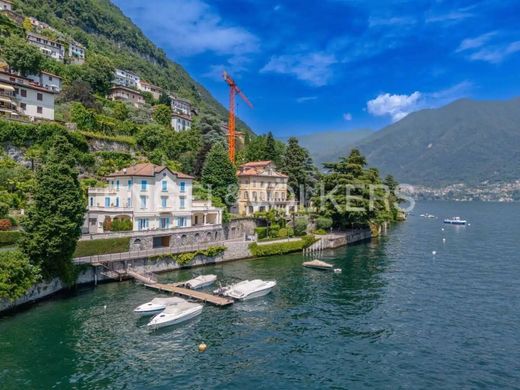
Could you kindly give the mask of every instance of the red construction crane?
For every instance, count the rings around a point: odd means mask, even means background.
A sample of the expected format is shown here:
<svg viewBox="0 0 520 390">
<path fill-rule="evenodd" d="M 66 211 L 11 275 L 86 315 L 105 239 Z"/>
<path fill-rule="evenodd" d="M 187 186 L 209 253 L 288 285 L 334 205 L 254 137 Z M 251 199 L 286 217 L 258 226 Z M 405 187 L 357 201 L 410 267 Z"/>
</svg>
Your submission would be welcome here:
<svg viewBox="0 0 520 390">
<path fill-rule="evenodd" d="M 229 125 L 228 123 L 229 131 L 228 135 L 229 157 L 231 162 L 235 163 L 235 95 L 237 94 L 253 109 L 253 105 L 245 95 L 244 95 L 235 82 L 225 70 L 222 75 L 224 79 L 230 87 L 230 95 L 229 118 Z"/>
</svg>

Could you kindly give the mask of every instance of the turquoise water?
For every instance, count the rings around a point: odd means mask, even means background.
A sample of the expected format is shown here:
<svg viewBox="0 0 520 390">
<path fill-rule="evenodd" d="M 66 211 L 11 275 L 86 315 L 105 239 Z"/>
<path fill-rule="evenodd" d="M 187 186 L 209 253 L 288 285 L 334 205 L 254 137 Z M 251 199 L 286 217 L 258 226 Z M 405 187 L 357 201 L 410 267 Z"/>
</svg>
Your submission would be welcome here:
<svg viewBox="0 0 520 390">
<path fill-rule="evenodd" d="M 146 321 L 135 319 L 131 311 L 134 307 L 156 296 L 154 292 L 128 282 L 81 289 L 72 296 L 48 300 L 20 313 L 0 318 L 0 389 L 36 388 L 111 388 L 120 389 L 181 388 L 258 389 L 391 388 L 520 388 L 520 204 L 460 203 L 432 202 L 419 204 L 408 221 L 393 228 L 386 237 L 367 243 L 326 253 L 321 257 L 344 270 L 339 274 L 303 269 L 301 254 L 243 261 L 162 275 L 163 280 L 183 280 L 199 273 L 216 273 L 224 283 L 246 278 L 277 279 L 278 285 L 270 296 L 220 309 L 207 305 L 199 318 L 183 325 L 152 333 L 145 329 Z M 472 224 L 465 227 L 443 226 L 441 218 L 460 214 Z M 440 216 L 438 220 L 419 218 L 423 211 Z M 197 345 L 203 341 L 209 346 L 205 353 L 197 353 Z"/>
</svg>

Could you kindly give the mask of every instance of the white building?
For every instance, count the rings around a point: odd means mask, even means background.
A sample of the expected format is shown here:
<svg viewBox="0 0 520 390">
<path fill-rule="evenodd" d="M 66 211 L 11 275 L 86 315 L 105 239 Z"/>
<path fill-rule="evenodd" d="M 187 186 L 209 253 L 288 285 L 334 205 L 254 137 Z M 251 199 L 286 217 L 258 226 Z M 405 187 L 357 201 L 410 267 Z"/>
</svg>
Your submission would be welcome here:
<svg viewBox="0 0 520 390">
<path fill-rule="evenodd" d="M 77 42 L 73 41 L 69 43 L 68 56 L 71 62 L 71 63 L 80 65 L 84 63 L 86 55 L 86 48 Z"/>
<path fill-rule="evenodd" d="M 140 80 L 137 85 L 137 89 L 144 92 L 148 92 L 151 93 L 154 99 L 157 100 L 160 98 L 162 92 L 161 88 L 143 80 Z"/>
<path fill-rule="evenodd" d="M 137 89 L 140 82 L 140 77 L 137 75 L 129 71 L 119 69 L 115 69 L 114 78 L 113 82 L 114 84 L 126 87 L 131 88 Z"/>
<path fill-rule="evenodd" d="M 4 85 L 12 87 L 15 91 L 12 91 L 18 114 L 27 116 L 34 119 L 43 119 L 54 120 L 54 103 L 57 92 L 41 85 L 28 78 L 23 77 L 0 70 L 0 82 Z"/>
<path fill-rule="evenodd" d="M 11 11 L 12 11 L 12 2 L 7 0 L 0 0 L 0 11 L 4 10 Z"/>
<path fill-rule="evenodd" d="M 196 226 L 220 225 L 222 221 L 222 210 L 212 206 L 210 201 L 196 201 L 192 199 L 192 187 L 193 177 L 182 173 L 174 172 L 166 167 L 148 163 L 140 163 L 107 176 L 107 187 L 99 188 L 89 188 L 88 193 L 88 213 L 86 221 L 89 234 L 102 233 L 105 220 L 124 219 L 131 219 L 134 231 L 163 230 Z"/>
<path fill-rule="evenodd" d="M 30 75 L 26 77 L 39 85 L 57 93 L 61 92 L 61 78 L 58 76 L 48 72 L 43 71 L 38 75 Z"/>
<path fill-rule="evenodd" d="M 115 85 L 111 88 L 109 92 L 108 98 L 115 101 L 121 101 L 128 102 L 134 105 L 134 107 L 138 108 L 145 104 L 145 101 L 142 95 L 136 90 L 122 86 Z"/>
<path fill-rule="evenodd" d="M 49 38 L 42 35 L 36 34 L 32 32 L 27 32 L 27 38 L 29 43 L 38 47 L 42 53 L 58 61 L 63 62 L 65 54 L 64 46 L 60 43 L 52 40 Z"/>
<path fill-rule="evenodd" d="M 186 99 L 182 99 L 174 96 L 170 96 L 171 100 L 172 116 L 171 122 L 171 126 L 176 132 L 188 130 L 191 128 L 192 120 L 192 109 L 191 102 Z"/>
</svg>

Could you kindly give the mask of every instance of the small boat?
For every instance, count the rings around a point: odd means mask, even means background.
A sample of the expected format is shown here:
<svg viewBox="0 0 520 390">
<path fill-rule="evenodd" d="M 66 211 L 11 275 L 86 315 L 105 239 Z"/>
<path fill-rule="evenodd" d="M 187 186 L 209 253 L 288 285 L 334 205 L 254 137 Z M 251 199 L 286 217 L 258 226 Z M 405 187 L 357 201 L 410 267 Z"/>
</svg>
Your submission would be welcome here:
<svg viewBox="0 0 520 390">
<path fill-rule="evenodd" d="M 134 313 L 140 316 L 144 316 L 155 315 L 165 310 L 168 306 L 175 305 L 186 302 L 184 299 L 177 297 L 164 297 L 162 298 L 155 298 L 148 302 L 141 305 L 134 309 Z"/>
<path fill-rule="evenodd" d="M 467 221 L 462 219 L 459 217 L 451 217 L 453 218 L 448 218 L 444 220 L 445 225 L 446 224 L 461 225 L 466 225 Z"/>
<path fill-rule="evenodd" d="M 188 288 L 193 289 L 197 289 L 202 288 L 208 286 L 212 284 L 216 281 L 217 277 L 218 276 L 210 274 L 208 275 L 201 275 L 186 282 L 183 284 Z"/>
<path fill-rule="evenodd" d="M 152 329 L 156 329 L 168 326 L 173 325 L 186 321 L 195 317 L 201 314 L 203 307 L 202 305 L 185 301 L 179 304 L 166 307 L 162 313 L 156 315 L 152 319 L 146 326 Z"/>
<path fill-rule="evenodd" d="M 232 298 L 239 300 L 247 300 L 256 298 L 269 294 L 276 285 L 276 281 L 265 281 L 257 279 L 255 280 L 247 280 L 228 286 L 220 288 L 214 291 L 214 293 Z"/>
<path fill-rule="evenodd" d="M 315 259 L 315 260 L 310 261 L 302 263 L 304 267 L 317 269 L 324 270 L 333 269 L 334 265 L 320 260 Z"/>
</svg>

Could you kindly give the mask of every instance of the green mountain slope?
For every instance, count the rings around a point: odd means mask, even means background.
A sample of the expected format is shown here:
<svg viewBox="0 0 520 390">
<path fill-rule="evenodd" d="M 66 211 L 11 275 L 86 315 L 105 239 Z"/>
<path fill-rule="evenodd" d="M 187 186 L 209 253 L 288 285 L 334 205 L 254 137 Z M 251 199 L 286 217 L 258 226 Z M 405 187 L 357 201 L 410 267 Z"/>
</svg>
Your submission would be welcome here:
<svg viewBox="0 0 520 390">
<path fill-rule="evenodd" d="M 412 113 L 400 121 L 377 132 L 368 138 L 357 144 L 366 155 L 371 165 L 380 167 L 383 173 L 392 173 L 401 182 L 434 186 L 463 182 L 472 184 L 487 180 L 494 181 L 507 181 L 520 178 L 520 98 L 504 101 L 478 101 L 467 99 L 462 99 L 437 109 L 428 109 Z"/>
<path fill-rule="evenodd" d="M 337 161 L 339 157 L 343 157 L 347 155 L 352 147 L 352 145 L 373 134 L 373 131 L 368 129 L 359 129 L 361 130 L 345 131 L 333 131 L 307 134 L 305 135 L 298 135 L 297 137 L 301 146 L 302 146 L 309 150 L 315 164 L 321 169 L 322 163 L 327 162 Z"/>
<path fill-rule="evenodd" d="M 227 120 L 227 110 L 201 85 L 191 78 L 189 74 L 178 64 L 168 59 L 165 53 L 154 45 L 119 9 L 108 0 L 15 0 L 15 7 L 28 16 L 32 16 L 71 36 L 76 40 L 86 46 L 88 52 L 102 54 L 110 58 L 116 67 L 132 71 L 138 74 L 144 79 L 162 87 L 168 89 L 182 97 L 190 99 L 201 112 L 213 111 L 223 119 Z M 252 131 L 246 124 L 238 119 L 237 126 L 240 130 Z"/>
</svg>

